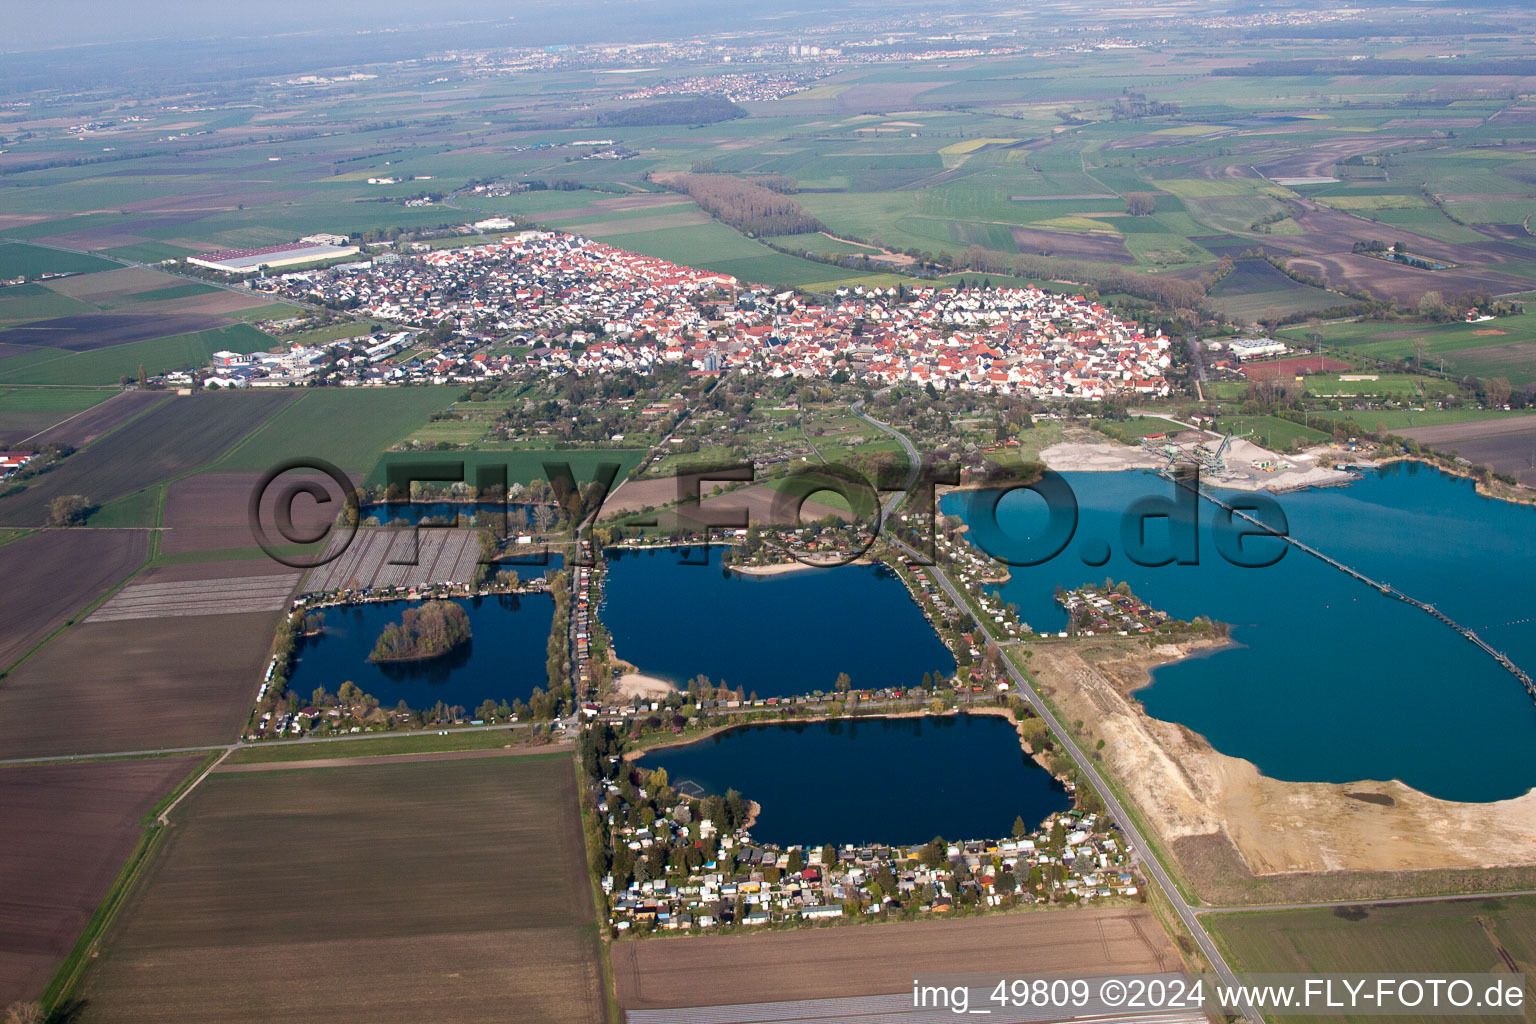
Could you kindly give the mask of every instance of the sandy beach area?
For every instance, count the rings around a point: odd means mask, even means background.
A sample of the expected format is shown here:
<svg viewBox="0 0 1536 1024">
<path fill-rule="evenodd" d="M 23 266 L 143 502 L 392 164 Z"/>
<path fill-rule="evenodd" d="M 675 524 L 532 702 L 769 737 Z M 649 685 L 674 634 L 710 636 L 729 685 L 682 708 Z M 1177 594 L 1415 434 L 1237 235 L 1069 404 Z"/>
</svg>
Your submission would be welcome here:
<svg viewBox="0 0 1536 1024">
<path fill-rule="evenodd" d="M 814 568 L 816 567 L 796 561 L 791 561 L 764 565 L 730 565 L 731 570 L 743 575 L 763 577 L 771 577 Z"/>
<path fill-rule="evenodd" d="M 1252 762 L 1217 752 L 1204 738 L 1184 727 L 1150 717 L 1131 693 L 1148 683 L 1150 670 L 1210 644 L 1144 646 L 1112 642 L 1039 646 L 1032 663 L 1041 683 L 1067 719 L 1082 718 L 1089 736 L 1106 739 L 1105 760 L 1161 839 L 1179 852 L 1185 843 L 1215 839 L 1234 848 L 1246 871 L 1258 876 L 1321 872 L 1370 872 L 1536 865 L 1536 792 L 1494 803 L 1461 803 L 1435 799 L 1398 781 L 1364 780 L 1343 784 L 1285 782 L 1262 775 Z"/>
<path fill-rule="evenodd" d="M 1202 471 L 1201 480 L 1210 486 L 1234 490 L 1283 492 L 1311 487 L 1346 484 L 1357 478 L 1353 473 L 1332 468 L 1327 450 L 1314 450 L 1283 456 L 1241 439 L 1234 439 L 1226 458 L 1230 469 L 1221 475 Z M 1040 457 L 1048 468 L 1057 472 L 1112 472 L 1143 469 L 1161 469 L 1167 461 L 1139 447 L 1106 442 L 1066 442 L 1043 449 Z M 1265 470 L 1256 468 L 1260 463 L 1287 464 L 1292 468 Z M 1208 443 L 1219 444 L 1219 438 Z"/>
</svg>

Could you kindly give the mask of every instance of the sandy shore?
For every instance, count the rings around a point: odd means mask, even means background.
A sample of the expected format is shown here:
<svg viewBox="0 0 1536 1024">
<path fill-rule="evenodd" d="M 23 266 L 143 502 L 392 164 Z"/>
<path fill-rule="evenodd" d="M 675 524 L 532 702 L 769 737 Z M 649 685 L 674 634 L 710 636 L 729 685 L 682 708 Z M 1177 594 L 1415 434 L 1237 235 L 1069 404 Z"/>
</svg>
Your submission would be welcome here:
<svg viewBox="0 0 1536 1024">
<path fill-rule="evenodd" d="M 743 575 L 763 577 L 771 577 L 811 569 L 816 567 L 796 561 L 791 561 L 764 565 L 732 565 L 729 569 Z"/>
<path fill-rule="evenodd" d="M 1202 481 L 1211 486 L 1233 490 L 1282 492 L 1320 486 L 1334 486 L 1351 482 L 1356 474 L 1335 469 L 1318 452 L 1306 452 L 1284 457 L 1242 439 L 1234 439 L 1227 457 L 1231 469 L 1225 474 L 1202 473 Z M 1060 472 L 1112 472 L 1143 469 L 1161 469 L 1167 461 L 1139 447 L 1106 442 L 1062 443 L 1043 449 L 1041 458 L 1050 470 Z M 1288 462 L 1293 468 L 1270 471 L 1253 468 L 1261 462 Z"/>
<path fill-rule="evenodd" d="M 669 694 L 677 691 L 677 686 L 669 681 L 635 671 L 629 671 L 621 675 L 615 683 L 615 692 L 626 701 L 636 697 L 649 698 L 663 698 Z"/>
<path fill-rule="evenodd" d="M 1182 726 L 1150 717 L 1130 694 L 1148 683 L 1150 669 L 1213 644 L 1144 646 L 1110 642 L 1039 646 L 1030 665 L 1067 720 L 1082 719 L 1089 737 L 1106 739 L 1104 755 L 1114 774 L 1166 844 L 1201 837 L 1227 837 L 1251 873 L 1263 876 L 1304 872 L 1391 871 L 1536 865 L 1536 792 L 1494 803 L 1460 803 L 1436 799 L 1397 781 L 1363 781 L 1339 784 L 1283 782 L 1262 775 L 1252 762 L 1217 752 L 1203 737 Z"/>
</svg>

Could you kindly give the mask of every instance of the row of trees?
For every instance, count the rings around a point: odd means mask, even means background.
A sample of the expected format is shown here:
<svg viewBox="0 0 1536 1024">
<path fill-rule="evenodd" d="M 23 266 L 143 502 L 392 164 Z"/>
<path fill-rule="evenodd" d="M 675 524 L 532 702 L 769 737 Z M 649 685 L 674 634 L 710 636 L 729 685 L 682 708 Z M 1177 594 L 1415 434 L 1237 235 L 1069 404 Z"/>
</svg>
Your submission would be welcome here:
<svg viewBox="0 0 1536 1024">
<path fill-rule="evenodd" d="M 775 175 L 764 184 L 728 175 L 687 173 L 668 176 L 666 183 L 689 195 L 700 207 L 715 217 L 749 235 L 789 235 L 822 231 L 825 227 L 785 193 L 787 180 Z"/>
</svg>

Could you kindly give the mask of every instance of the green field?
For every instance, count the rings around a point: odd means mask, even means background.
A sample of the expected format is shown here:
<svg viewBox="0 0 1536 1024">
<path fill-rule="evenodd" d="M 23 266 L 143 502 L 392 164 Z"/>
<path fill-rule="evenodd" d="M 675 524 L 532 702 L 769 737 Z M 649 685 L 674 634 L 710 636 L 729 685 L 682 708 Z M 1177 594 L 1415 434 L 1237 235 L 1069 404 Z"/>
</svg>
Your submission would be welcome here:
<svg viewBox="0 0 1536 1024">
<path fill-rule="evenodd" d="M 1461 900 L 1412 905 L 1374 905 L 1346 911 L 1327 909 L 1206 915 L 1204 919 L 1235 971 L 1259 973 L 1508 973 L 1507 955 L 1528 977 L 1536 968 L 1536 897 Z M 1516 1016 L 1460 1016 L 1465 1021 L 1536 1021 L 1535 1003 Z M 1283 1020 L 1341 1020 L 1378 1021 L 1384 1017 L 1314 1017 L 1286 1016 Z M 1446 1017 L 1393 1017 L 1397 1020 L 1442 1020 Z"/>
<path fill-rule="evenodd" d="M 1359 321 L 1324 324 L 1317 327 L 1284 329 L 1281 333 L 1300 339 L 1316 330 L 1321 332 L 1326 344 L 1348 349 L 1377 359 L 1392 360 L 1416 357 L 1418 342 L 1424 342 L 1427 364 L 1438 365 L 1439 356 L 1446 356 L 1448 367 L 1458 358 L 1466 358 L 1476 349 L 1519 344 L 1536 340 L 1536 311 L 1477 323 L 1456 322 L 1439 324 L 1396 321 Z"/>
<path fill-rule="evenodd" d="M 1312 420 L 1350 420 L 1371 430 L 1379 425 L 1388 431 L 1420 426 L 1428 426 L 1536 415 L 1531 412 L 1514 412 L 1499 410 L 1465 409 L 1445 410 L 1428 409 L 1421 411 L 1368 409 L 1335 411 L 1329 410 L 1313 411 Z"/>
<path fill-rule="evenodd" d="M 80 300 L 54 292 L 41 284 L 32 283 L 11 286 L 0 289 L 0 327 L 93 311 L 94 307 Z"/>
<path fill-rule="evenodd" d="M 1231 431 L 1235 436 L 1248 435 L 1246 439 L 1265 448 L 1282 449 L 1297 445 L 1307 445 L 1330 440 L 1331 434 L 1272 416 L 1240 417 L 1221 416 L 1218 427 L 1213 428 L 1223 433 Z"/>
<path fill-rule="evenodd" d="M 141 366 L 148 375 L 206 367 L 213 352 L 224 349 L 242 352 L 265 350 L 274 343 L 271 337 L 243 323 L 188 334 L 154 339 L 82 352 L 71 352 L 60 349 L 39 349 L 0 360 L 0 384 L 115 385 L 124 377 L 136 378 Z"/>
<path fill-rule="evenodd" d="M 1125 443 L 1136 444 L 1147 434 L 1164 433 L 1172 434 L 1189 429 L 1177 423 L 1157 417 L 1135 416 L 1124 420 L 1110 420 L 1098 419 L 1093 422 L 1094 428 Z"/>
<path fill-rule="evenodd" d="M 20 277 L 35 280 L 46 274 L 87 273 L 116 269 L 122 265 L 90 254 L 63 251 L 25 243 L 5 241 L 0 243 L 0 280 Z"/>
<path fill-rule="evenodd" d="M 117 394 L 117 389 L 13 388 L 0 388 L 0 412 L 78 412 L 89 408 Z"/>
<path fill-rule="evenodd" d="M 289 408 L 246 439 L 218 463 L 217 469 L 228 472 L 262 472 L 287 459 L 307 457 L 321 458 L 352 474 L 367 475 L 390 447 L 426 423 L 431 414 L 448 407 L 460 392 L 452 387 L 414 387 L 410 388 L 329 388 L 305 390 Z"/>
<path fill-rule="evenodd" d="M 1308 374 L 1303 378 L 1308 395 L 1321 396 L 1386 396 L 1398 398 L 1436 398 L 1462 392 L 1458 385 L 1440 378 L 1417 374 L 1403 374 L 1381 373 L 1376 380 L 1342 380 L 1340 374 Z"/>
<path fill-rule="evenodd" d="M 225 761 L 229 764 L 265 763 L 387 755 L 445 751 L 493 749 L 509 745 L 520 745 L 525 742 L 527 730 L 510 731 L 505 728 L 491 730 L 449 730 L 445 736 L 434 732 L 420 734 L 370 737 L 365 739 L 318 743 L 271 742 L 239 748 Z"/>
</svg>

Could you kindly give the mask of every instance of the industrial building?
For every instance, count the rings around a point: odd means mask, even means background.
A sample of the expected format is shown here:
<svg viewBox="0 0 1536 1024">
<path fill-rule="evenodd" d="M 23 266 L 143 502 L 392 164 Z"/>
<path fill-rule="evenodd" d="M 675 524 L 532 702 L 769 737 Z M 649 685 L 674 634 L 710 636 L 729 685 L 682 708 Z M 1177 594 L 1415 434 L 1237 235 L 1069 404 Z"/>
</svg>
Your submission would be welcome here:
<svg viewBox="0 0 1536 1024">
<path fill-rule="evenodd" d="M 190 264 L 232 274 L 249 274 L 261 268 L 275 269 L 309 263 L 354 254 L 360 251 L 357 245 L 339 245 L 327 243 L 300 242 L 251 249 L 218 251 L 187 258 Z"/>
</svg>

